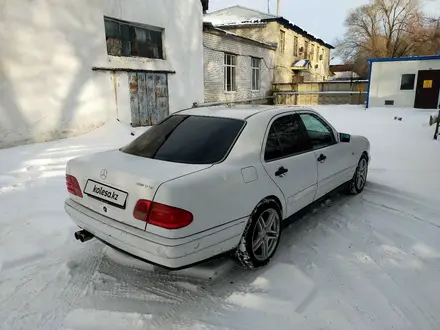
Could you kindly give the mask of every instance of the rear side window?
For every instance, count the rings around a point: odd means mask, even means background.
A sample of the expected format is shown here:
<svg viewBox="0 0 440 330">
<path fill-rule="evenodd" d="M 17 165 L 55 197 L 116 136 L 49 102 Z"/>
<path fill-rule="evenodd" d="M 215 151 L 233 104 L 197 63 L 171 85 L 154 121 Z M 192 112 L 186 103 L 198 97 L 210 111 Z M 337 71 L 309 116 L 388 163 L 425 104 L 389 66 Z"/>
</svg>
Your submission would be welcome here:
<svg viewBox="0 0 440 330">
<path fill-rule="evenodd" d="M 264 157 L 265 161 L 269 161 L 290 156 L 311 150 L 311 146 L 302 129 L 301 121 L 298 115 L 286 115 L 275 120 L 271 125 L 266 144 Z"/>
<path fill-rule="evenodd" d="M 225 157 L 244 125 L 244 121 L 240 120 L 224 118 L 195 116 L 176 115 L 168 118 L 160 124 L 152 127 L 128 145 L 122 148 L 121 151 L 130 154 L 138 156 L 172 162 L 192 164 L 212 164 L 220 161 Z"/>
</svg>

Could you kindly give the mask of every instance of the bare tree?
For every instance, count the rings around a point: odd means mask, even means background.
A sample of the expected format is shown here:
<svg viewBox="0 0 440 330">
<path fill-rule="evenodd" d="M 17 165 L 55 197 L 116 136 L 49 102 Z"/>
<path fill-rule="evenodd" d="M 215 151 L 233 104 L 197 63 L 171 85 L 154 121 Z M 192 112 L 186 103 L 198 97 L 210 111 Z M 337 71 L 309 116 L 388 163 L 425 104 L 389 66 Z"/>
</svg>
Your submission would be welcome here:
<svg viewBox="0 0 440 330">
<path fill-rule="evenodd" d="M 337 41 L 337 54 L 347 63 L 352 63 L 360 75 L 364 74 L 368 67 L 365 59 L 371 57 L 398 57 L 412 55 L 424 55 L 438 51 L 438 42 L 440 35 L 439 20 L 432 20 L 428 22 L 421 9 L 419 0 L 372 0 L 370 4 L 361 6 L 350 12 L 345 22 L 347 29 L 343 37 Z M 433 44 L 433 40 L 437 40 L 437 44 Z"/>
</svg>

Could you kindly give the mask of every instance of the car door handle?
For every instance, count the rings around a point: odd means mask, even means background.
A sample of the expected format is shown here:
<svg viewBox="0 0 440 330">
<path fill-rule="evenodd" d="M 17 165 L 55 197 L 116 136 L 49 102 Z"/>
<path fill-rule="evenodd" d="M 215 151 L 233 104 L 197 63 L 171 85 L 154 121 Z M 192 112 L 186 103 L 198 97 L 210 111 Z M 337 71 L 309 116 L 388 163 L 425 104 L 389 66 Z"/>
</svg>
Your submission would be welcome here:
<svg viewBox="0 0 440 330">
<path fill-rule="evenodd" d="M 275 172 L 275 176 L 279 176 L 281 177 L 288 172 L 288 169 L 287 169 L 282 166 Z"/>
<path fill-rule="evenodd" d="M 317 161 L 322 163 L 328 158 L 323 154 L 322 154 L 318 157 Z"/>
</svg>

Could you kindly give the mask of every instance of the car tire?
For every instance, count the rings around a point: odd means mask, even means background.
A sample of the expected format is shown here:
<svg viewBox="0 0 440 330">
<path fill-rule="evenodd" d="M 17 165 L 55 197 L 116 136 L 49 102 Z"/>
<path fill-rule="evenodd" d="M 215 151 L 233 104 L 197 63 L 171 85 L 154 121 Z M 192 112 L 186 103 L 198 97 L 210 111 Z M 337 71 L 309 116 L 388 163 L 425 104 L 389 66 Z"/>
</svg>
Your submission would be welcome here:
<svg viewBox="0 0 440 330">
<path fill-rule="evenodd" d="M 364 154 L 363 154 L 359 161 L 352 179 L 347 183 L 347 185 L 346 189 L 348 194 L 356 195 L 363 191 L 364 188 L 366 183 L 368 172 L 368 157 Z"/>
<path fill-rule="evenodd" d="M 246 268 L 253 269 L 262 267 L 269 263 L 276 251 L 280 242 L 282 221 L 280 208 L 276 202 L 270 199 L 262 201 L 253 211 L 245 228 L 240 242 L 237 248 L 235 255 L 240 264 Z"/>
</svg>

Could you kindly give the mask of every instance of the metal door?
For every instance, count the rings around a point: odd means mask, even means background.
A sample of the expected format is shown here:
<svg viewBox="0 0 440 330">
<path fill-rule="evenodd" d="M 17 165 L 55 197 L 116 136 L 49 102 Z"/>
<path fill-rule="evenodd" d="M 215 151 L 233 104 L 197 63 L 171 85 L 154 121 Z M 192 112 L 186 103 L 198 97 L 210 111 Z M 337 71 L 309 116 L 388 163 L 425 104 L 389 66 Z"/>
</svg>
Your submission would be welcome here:
<svg viewBox="0 0 440 330">
<path fill-rule="evenodd" d="M 150 126 L 156 124 L 169 115 L 168 91 L 167 80 L 167 75 L 162 73 L 154 73 L 134 72 L 129 74 L 130 104 L 133 127 L 142 126 Z"/>
<path fill-rule="evenodd" d="M 440 78 L 440 70 L 424 70 L 418 72 L 418 78 L 417 83 L 415 100 L 414 107 L 424 109 L 436 109 L 439 104 Z"/>
</svg>

